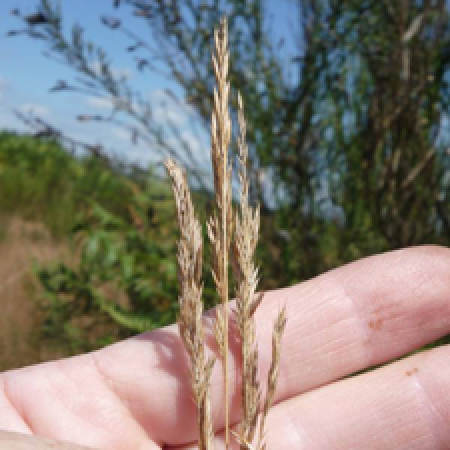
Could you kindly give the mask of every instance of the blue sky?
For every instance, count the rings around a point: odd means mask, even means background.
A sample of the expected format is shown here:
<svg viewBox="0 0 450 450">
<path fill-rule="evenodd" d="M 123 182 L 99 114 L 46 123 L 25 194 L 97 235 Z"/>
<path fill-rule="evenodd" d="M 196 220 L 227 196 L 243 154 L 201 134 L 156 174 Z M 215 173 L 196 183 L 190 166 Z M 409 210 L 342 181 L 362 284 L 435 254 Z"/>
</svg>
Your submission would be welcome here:
<svg viewBox="0 0 450 450">
<path fill-rule="evenodd" d="M 114 127 L 97 123 L 79 123 L 76 119 L 77 114 L 106 114 L 108 105 L 104 102 L 75 93 L 67 92 L 49 93 L 49 89 L 60 79 L 70 82 L 75 77 L 75 72 L 60 64 L 45 57 L 42 53 L 46 43 L 23 36 L 6 37 L 7 31 L 23 28 L 21 20 L 10 14 L 11 9 L 18 8 L 24 16 L 33 13 L 38 0 L 2 0 L 0 4 L 0 56 L 2 63 L 0 67 L 0 129 L 23 131 L 30 131 L 16 117 L 13 111 L 17 110 L 25 113 L 32 112 L 61 129 L 70 136 L 94 144 L 99 143 L 132 161 L 138 161 L 143 164 L 155 158 L 144 144 L 132 145 L 128 134 Z M 169 114 L 182 131 L 183 137 L 198 150 L 208 148 L 208 136 L 203 131 L 198 137 L 192 133 L 192 111 L 169 103 L 164 111 L 158 105 L 164 99 L 164 89 L 171 89 L 180 95 L 179 89 L 172 81 L 149 71 L 138 72 L 133 61 L 134 55 L 125 52 L 126 41 L 121 33 L 113 32 L 100 24 L 100 15 L 119 17 L 124 25 L 129 24 L 135 33 L 144 38 L 150 34 L 144 22 L 132 18 L 130 7 L 114 9 L 111 0 L 61 0 L 60 4 L 63 12 L 64 28 L 69 31 L 74 23 L 80 22 L 85 30 L 85 37 L 103 47 L 111 58 L 111 65 L 117 72 L 127 76 L 131 85 L 145 97 L 153 102 L 157 111 L 164 121 L 164 114 Z M 294 53 L 291 34 L 292 21 L 299 16 L 292 0 L 268 0 L 267 5 L 272 16 L 275 43 L 282 37 L 286 38 L 288 52 Z M 205 163 L 210 151 L 204 151 Z"/>
</svg>

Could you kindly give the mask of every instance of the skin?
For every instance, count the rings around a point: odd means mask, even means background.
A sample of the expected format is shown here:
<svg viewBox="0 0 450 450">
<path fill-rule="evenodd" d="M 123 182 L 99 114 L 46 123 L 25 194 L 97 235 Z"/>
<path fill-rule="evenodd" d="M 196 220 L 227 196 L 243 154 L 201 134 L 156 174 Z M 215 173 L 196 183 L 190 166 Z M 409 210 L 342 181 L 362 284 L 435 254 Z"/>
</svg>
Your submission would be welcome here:
<svg viewBox="0 0 450 450">
<path fill-rule="evenodd" d="M 276 404 L 268 415 L 267 449 L 347 450 L 352 449 L 449 449 L 450 443 L 450 345 L 398 359 L 450 332 L 450 250 L 437 247 L 417 247 L 374 256 L 345 266 L 293 287 L 265 293 L 256 318 L 261 375 L 265 378 L 270 362 L 272 322 L 281 307 L 286 304 L 288 321 L 282 344 L 282 354 Z M 96 352 L 4 373 L 0 378 L 0 428 L 7 431 L 0 435 L 0 449 L 77 449 L 72 445 L 39 440 L 36 436 L 66 441 L 94 448 L 140 450 L 195 448 L 196 419 L 187 378 L 186 359 L 175 327 L 168 327 L 118 343 Z M 212 411 L 216 430 L 220 430 L 224 424 L 221 367 L 216 362 L 212 384 Z M 239 387 L 231 375 L 230 392 L 233 397 L 230 410 L 232 423 L 239 421 Z M 239 373 L 237 345 L 230 345 L 230 373 Z M 349 375 L 380 364 L 385 364 L 374 370 L 350 377 Z M 219 431 L 216 449 L 223 449 L 223 442 Z"/>
</svg>

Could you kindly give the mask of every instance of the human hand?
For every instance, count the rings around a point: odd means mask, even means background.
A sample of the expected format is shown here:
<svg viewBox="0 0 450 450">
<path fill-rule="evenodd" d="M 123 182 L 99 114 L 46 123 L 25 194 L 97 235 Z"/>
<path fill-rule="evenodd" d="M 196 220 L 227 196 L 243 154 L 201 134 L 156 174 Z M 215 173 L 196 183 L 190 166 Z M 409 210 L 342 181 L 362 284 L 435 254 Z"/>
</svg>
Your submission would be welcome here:
<svg viewBox="0 0 450 450">
<path fill-rule="evenodd" d="M 450 250 L 436 247 L 421 247 L 396 251 L 360 260 L 293 287 L 265 293 L 262 303 L 255 315 L 261 375 L 265 379 L 270 362 L 272 322 L 280 308 L 286 304 L 288 321 L 284 336 L 276 402 L 268 417 L 267 449 L 345 450 L 354 449 L 449 449 L 450 442 L 450 345 L 420 353 L 353 377 L 348 375 L 398 358 L 450 333 Z M 92 353 L 4 373 L 1 377 L 0 406 L 0 428 L 28 435 L 44 436 L 102 449 L 152 450 L 161 449 L 195 448 L 196 417 L 189 384 L 186 358 L 175 325 L 135 337 Z M 221 369 L 216 363 L 212 383 L 212 416 L 218 431 L 224 424 Z M 63 444 L 39 447 L 38 440 L 28 441 L 28 446 L 4 446 L 11 434 L 4 434 L 0 439 L 0 449 L 38 448 L 73 449 Z M 232 422 L 239 421 L 239 388 L 231 375 L 233 399 L 231 409 Z M 233 355 L 238 354 L 237 346 L 230 345 Z M 217 449 L 223 448 L 219 432 Z"/>
</svg>

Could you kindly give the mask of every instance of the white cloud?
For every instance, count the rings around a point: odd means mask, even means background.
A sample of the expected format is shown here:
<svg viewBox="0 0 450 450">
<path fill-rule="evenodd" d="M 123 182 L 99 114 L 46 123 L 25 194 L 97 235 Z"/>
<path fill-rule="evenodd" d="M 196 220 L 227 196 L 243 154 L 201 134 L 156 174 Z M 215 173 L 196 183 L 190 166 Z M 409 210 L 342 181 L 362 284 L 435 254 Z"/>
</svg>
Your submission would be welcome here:
<svg viewBox="0 0 450 450">
<path fill-rule="evenodd" d="M 152 120 L 166 130 L 164 138 L 169 146 L 178 154 L 181 163 L 188 166 L 194 166 L 207 175 L 205 179 L 211 178 L 209 133 L 204 129 L 203 124 L 199 123 L 197 114 L 193 110 L 191 106 L 186 104 L 183 98 L 178 100 L 165 90 L 153 90 L 146 95 L 152 114 Z M 165 149 L 158 149 L 156 143 L 150 144 L 138 137 L 137 141 L 133 144 L 130 132 L 117 126 L 104 124 L 100 129 L 101 124 L 96 122 L 96 131 L 93 124 L 89 131 L 97 137 L 106 148 L 116 149 L 128 162 L 136 163 L 142 166 L 162 160 L 163 157 L 161 153 Z M 85 104 L 94 110 L 111 112 L 115 106 L 113 97 L 93 97 L 85 97 Z M 167 126 L 169 122 L 179 133 L 179 137 L 172 134 Z M 134 109 L 143 110 L 144 106 L 139 105 L 133 105 Z M 179 138 L 186 144 L 189 152 L 185 148 Z M 134 121 L 130 124 L 138 126 Z M 149 136 L 151 142 L 154 140 Z"/>
<path fill-rule="evenodd" d="M 31 114 L 35 116 L 48 118 L 50 115 L 50 110 L 46 106 L 38 104 L 27 103 L 27 104 L 20 105 L 18 109 L 21 113 L 26 114 Z"/>
<path fill-rule="evenodd" d="M 183 99 L 179 101 L 163 90 L 156 90 L 149 93 L 148 100 L 154 121 L 163 126 L 169 123 L 173 126 L 181 130 L 187 126 L 191 125 L 196 116 L 191 106 L 186 104 Z M 85 98 L 85 102 L 87 106 L 100 110 L 106 110 L 110 111 L 115 110 L 126 111 L 131 109 L 131 106 L 126 99 L 118 99 L 114 97 L 96 97 L 93 96 Z M 134 112 L 145 114 L 145 105 L 140 105 L 136 103 L 132 105 Z"/>
<path fill-rule="evenodd" d="M 177 127 L 181 127 L 189 123 L 190 117 L 189 118 L 190 113 L 188 105 L 183 101 L 179 101 L 171 96 L 169 93 L 164 90 L 154 90 L 149 93 L 149 101 L 151 105 L 154 116 L 159 122 L 170 121 L 170 123 Z"/>
<path fill-rule="evenodd" d="M 134 147 L 134 146 L 127 149 L 123 155 L 126 161 L 140 166 L 144 168 L 150 164 L 154 164 L 160 162 L 162 158 L 158 155 L 157 155 L 148 148 L 144 147 Z"/>
<path fill-rule="evenodd" d="M 113 105 L 112 101 L 106 98 L 94 97 L 87 97 L 86 100 L 86 104 L 91 107 L 98 109 L 111 109 Z"/>
<path fill-rule="evenodd" d="M 113 97 L 105 98 L 107 97 L 87 97 L 85 101 L 88 106 L 97 109 L 106 110 L 110 111 L 114 109 L 121 110 L 126 110 L 130 109 L 130 105 L 128 104 L 126 100 L 120 99 Z"/>
<path fill-rule="evenodd" d="M 183 140 L 189 147 L 195 160 L 199 165 L 202 170 L 206 167 L 209 169 L 211 164 L 209 136 L 197 136 L 189 130 L 186 130 L 182 132 L 181 136 Z"/>
<path fill-rule="evenodd" d="M 113 129 L 112 127 L 111 133 L 112 137 L 113 137 L 126 142 L 129 143 L 131 140 L 130 136 L 130 132 L 125 130 L 122 128 L 114 127 Z"/>
</svg>

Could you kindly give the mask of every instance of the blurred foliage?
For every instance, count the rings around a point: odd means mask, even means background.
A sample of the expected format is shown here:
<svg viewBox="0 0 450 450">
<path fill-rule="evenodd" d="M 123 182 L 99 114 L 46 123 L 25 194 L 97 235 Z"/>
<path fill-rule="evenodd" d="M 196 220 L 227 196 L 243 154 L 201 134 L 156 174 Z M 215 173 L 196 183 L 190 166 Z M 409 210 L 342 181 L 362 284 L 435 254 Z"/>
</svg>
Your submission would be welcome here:
<svg viewBox="0 0 450 450">
<path fill-rule="evenodd" d="M 448 195 L 450 186 L 448 182 L 449 159 L 447 153 L 449 142 L 448 129 L 442 120 L 449 112 L 450 25 L 448 5 L 443 1 L 431 2 L 400 1 L 396 2 L 347 0 L 343 2 L 333 1 L 310 2 L 310 11 L 314 13 L 314 39 L 321 43 L 321 50 L 315 57 L 321 60 L 322 83 L 316 94 L 317 109 L 322 109 L 319 125 L 322 130 L 322 156 L 326 162 L 328 175 L 327 179 L 333 204 L 339 207 L 345 225 L 340 241 L 340 253 L 346 261 L 375 252 L 424 243 L 448 244 L 450 235 Z"/>
<path fill-rule="evenodd" d="M 56 142 L 5 133 L 0 133 L 0 189 L 3 195 L 0 200 L 0 210 L 4 215 L 11 214 L 42 221 L 59 237 L 69 234 L 74 258 L 69 264 L 60 262 L 50 266 L 41 267 L 35 263 L 35 274 L 45 290 L 43 337 L 65 344 L 72 352 L 87 350 L 128 335 L 172 323 L 176 320 L 178 290 L 177 283 L 176 252 L 177 224 L 171 189 L 168 183 L 151 173 L 130 173 L 126 175 L 91 156 L 79 159 L 72 156 Z M 214 291 L 211 276 L 205 276 L 205 301 L 210 307 L 214 301 Z M 201 210 L 208 198 L 203 195 L 195 199 Z"/>
<path fill-rule="evenodd" d="M 124 34 L 124 50 L 133 55 L 138 72 L 166 70 L 167 80 L 181 88 L 184 98 L 180 99 L 167 89 L 167 94 L 181 107 L 190 105 L 203 128 L 209 125 L 213 93 L 213 76 L 210 60 L 212 31 L 224 12 L 229 18 L 231 85 L 242 92 L 246 111 L 251 162 L 252 200 L 262 202 L 261 243 L 258 250 L 262 289 L 289 285 L 363 256 L 402 247 L 427 243 L 450 244 L 450 171 L 448 122 L 450 102 L 450 15 L 447 1 L 321 0 L 299 0 L 297 29 L 298 54 L 286 61 L 282 42 L 274 42 L 267 5 L 263 0 L 189 0 L 181 1 L 125 0 L 118 3 L 118 15 L 101 17 L 102 24 L 113 32 Z M 158 309 L 168 298 L 171 306 L 176 295 L 174 267 L 174 218 L 168 192 L 161 198 L 153 192 L 166 184 L 141 179 L 125 182 L 121 176 L 120 186 L 127 191 L 126 202 L 119 204 L 95 197 L 76 229 L 82 237 L 80 266 L 65 273 L 62 285 L 54 281 L 61 272 L 47 272 L 47 291 L 56 283 L 55 293 L 62 291 L 88 302 L 130 332 L 168 322 L 175 317 L 174 307 Z M 60 10 L 51 1 L 41 0 L 35 15 L 21 16 L 27 28 L 9 34 L 25 33 L 46 43 L 49 54 L 82 76 L 73 83 L 58 79 L 51 91 L 69 90 L 110 100 L 112 111 L 106 116 L 81 114 L 78 120 L 109 122 L 128 130 L 131 142 L 141 139 L 152 150 L 175 156 L 185 164 L 197 187 L 206 185 L 195 154 L 172 122 L 161 128 L 154 119 L 153 106 L 131 87 L 128 80 L 115 74 L 102 47 L 87 40 L 81 24 L 75 24 L 70 35 L 64 32 Z M 134 20 L 144 21 L 152 33 L 153 43 L 133 34 L 133 28 L 121 20 L 120 8 L 132 8 Z M 104 284 L 126 294 L 128 309 L 107 297 L 99 288 Z M 107 196 L 117 188 L 100 185 L 97 195 Z M 152 227 L 146 214 L 151 207 L 159 219 Z M 47 125 L 40 131 L 63 137 L 62 133 Z M 198 196 L 207 211 L 208 193 L 204 189 Z M 209 281 L 206 277 L 207 298 L 212 300 Z"/>
<path fill-rule="evenodd" d="M 0 133 L 0 187 L 2 194 L 0 198 L 0 209 L 2 213 L 18 214 L 27 219 L 38 219 L 43 221 L 56 237 L 66 236 L 73 226 L 75 216 L 92 202 L 99 202 L 118 214 L 124 214 L 127 208 L 119 199 L 123 198 L 126 188 L 119 178 L 109 176 L 102 163 L 98 158 L 88 157 L 81 163 L 74 158 L 55 141 L 41 141 L 28 137 L 5 133 Z"/>
</svg>

